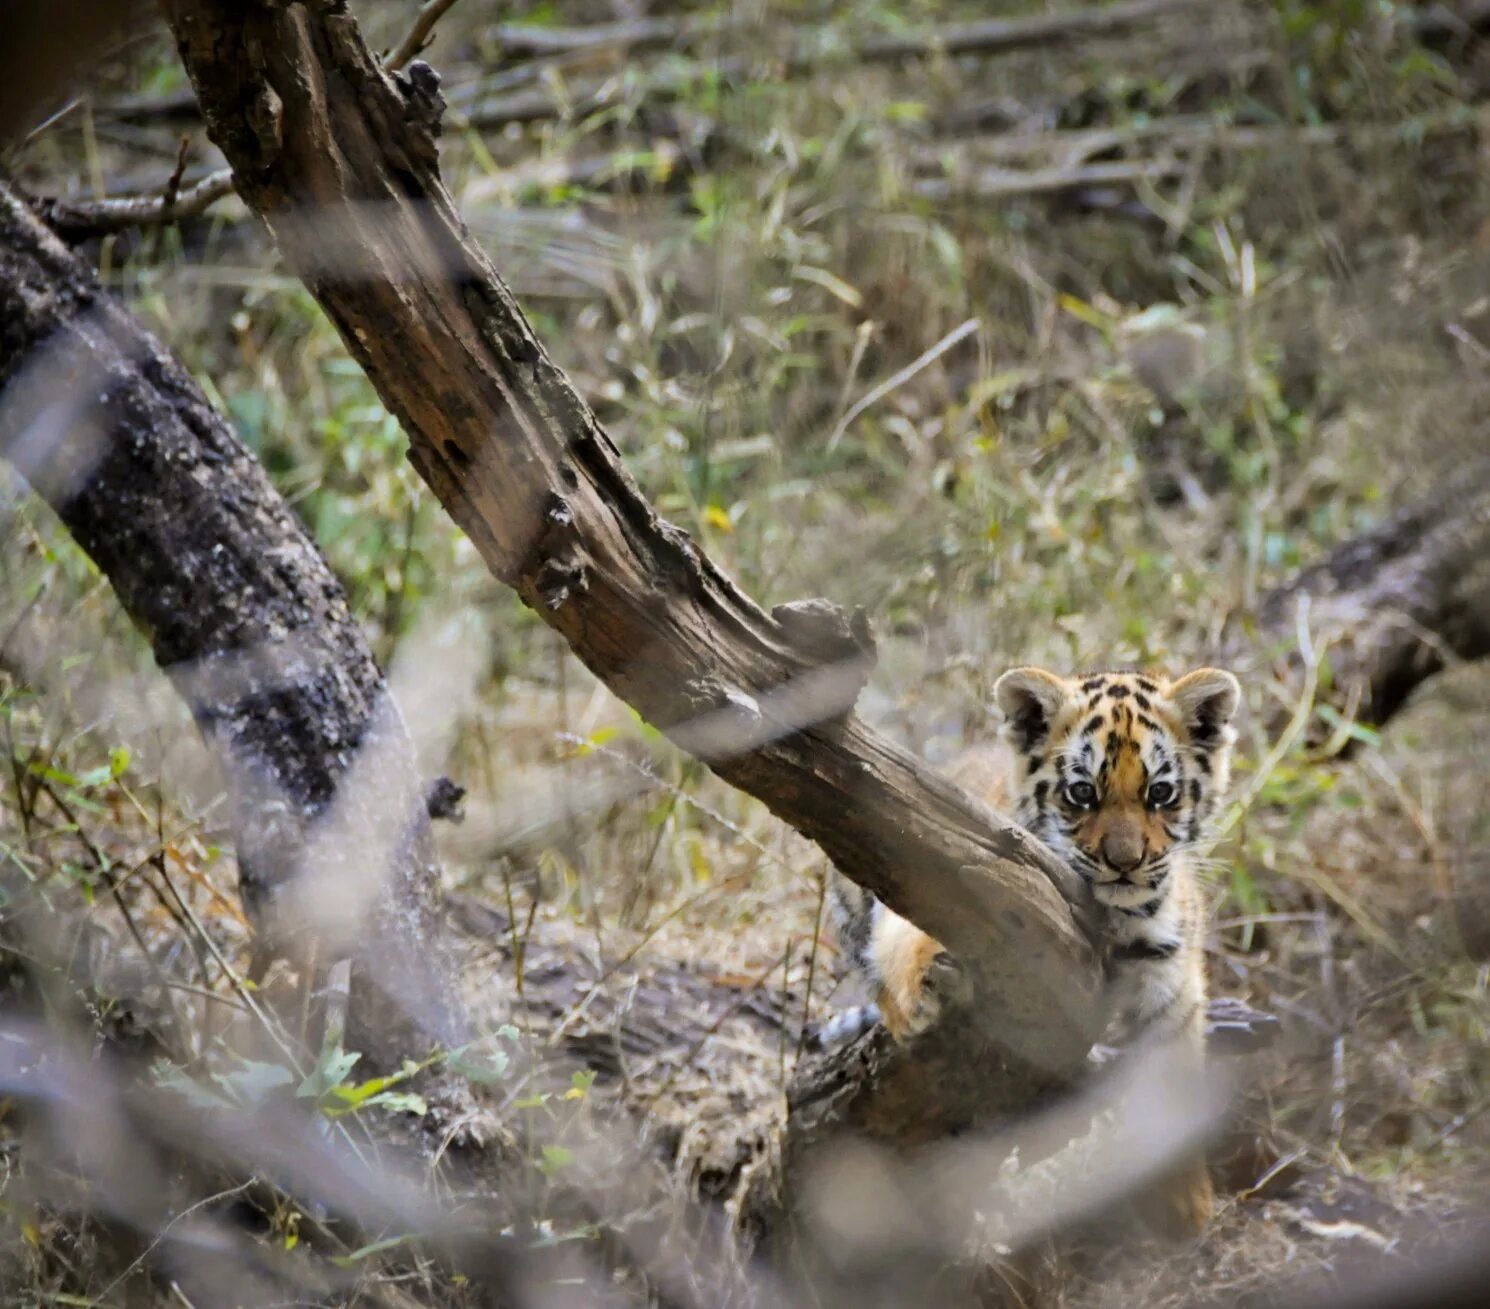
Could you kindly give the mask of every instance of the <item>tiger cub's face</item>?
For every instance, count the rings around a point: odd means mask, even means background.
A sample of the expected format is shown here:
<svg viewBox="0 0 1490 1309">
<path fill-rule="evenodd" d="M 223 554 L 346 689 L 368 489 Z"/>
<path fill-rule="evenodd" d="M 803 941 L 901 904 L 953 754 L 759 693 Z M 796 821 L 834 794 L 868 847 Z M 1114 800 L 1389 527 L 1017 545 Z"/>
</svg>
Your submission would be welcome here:
<svg viewBox="0 0 1490 1309">
<path fill-rule="evenodd" d="M 1178 855 L 1200 839 L 1204 823 L 1226 788 L 1234 730 L 1230 725 L 1240 697 L 1240 684 L 1231 673 L 1206 667 L 1171 682 L 1159 675 L 1109 673 L 1069 679 L 1028 666 L 1007 672 L 995 685 L 995 699 L 1006 716 L 1005 736 L 1021 757 L 1016 788 L 1018 821 L 1064 858 L 1091 883 L 1100 903 L 1134 910 L 1156 905 Z"/>
</svg>

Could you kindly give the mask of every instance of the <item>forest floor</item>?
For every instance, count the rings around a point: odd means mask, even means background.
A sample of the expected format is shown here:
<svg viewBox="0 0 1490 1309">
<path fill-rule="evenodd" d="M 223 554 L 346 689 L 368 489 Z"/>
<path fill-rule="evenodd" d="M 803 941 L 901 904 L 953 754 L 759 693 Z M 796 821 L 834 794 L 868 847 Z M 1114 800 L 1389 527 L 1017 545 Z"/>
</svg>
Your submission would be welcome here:
<svg viewBox="0 0 1490 1309">
<path fill-rule="evenodd" d="M 936 763 L 994 731 L 991 682 L 1016 662 L 1067 668 L 1197 662 L 1268 588 L 1483 450 L 1490 305 L 1484 130 L 1490 42 L 1413 38 L 1410 6 L 1231 5 L 1055 50 L 847 65 L 836 42 L 960 17 L 949 7 L 792 5 L 782 25 L 820 41 L 821 62 L 784 71 L 771 15 L 678 51 L 511 58 L 482 5 L 455 6 L 430 51 L 451 103 L 443 156 L 453 192 L 550 350 L 591 400 L 648 496 L 766 605 L 817 595 L 870 609 L 882 652 L 860 712 Z M 680 1173 L 725 1204 L 780 1122 L 785 1087 L 813 1026 L 857 996 L 825 922 L 822 855 L 639 723 L 486 573 L 403 459 L 403 437 L 312 302 L 232 199 L 190 223 L 96 242 L 103 274 L 230 414 L 333 562 L 389 670 L 428 772 L 467 787 L 464 822 L 439 827 L 472 1004 L 515 1045 L 572 1060 L 574 1099 L 527 1106 L 559 1143 L 591 1102 L 620 1097 Z M 1214 1227 L 1182 1249 L 1085 1232 L 1058 1294 L 1071 1307 L 1217 1303 L 1363 1267 L 1470 1225 L 1490 1160 L 1489 673 L 1467 666 L 1438 676 L 1380 733 L 1323 714 L 1283 752 L 1262 731 L 1279 688 L 1251 683 L 1229 828 L 1209 875 L 1212 987 L 1280 1015 L 1284 1034 L 1271 1049 L 1234 1062 L 1236 1105 L 1214 1161 L 1224 1200 Z M 0 848 L 7 890 L 52 905 L 122 994 L 139 980 L 138 929 L 194 1042 L 170 1053 L 192 1077 L 220 1079 L 238 1015 L 232 975 L 248 957 L 218 779 L 185 717 L 100 579 L 46 511 L 18 486 L 8 500 L 0 565 Z M 158 189 L 187 134 L 193 176 L 215 162 L 198 126 L 138 106 L 170 102 L 183 80 L 164 38 L 137 44 L 13 161 L 18 179 L 39 194 Z M 44 1199 L 0 1204 L 7 1292 L 98 1297 L 75 1223 Z M 541 88 L 568 108 L 549 121 L 482 124 L 491 97 Z M 401 7 L 356 6 L 387 46 L 402 34 Z M 1049 169 L 1133 164 L 1048 188 Z M 607 5 L 562 6 L 566 25 L 614 18 Z M 546 5 L 512 7 L 505 21 L 555 24 Z M 15 1138 L 6 1138 L 6 1184 L 28 1175 Z"/>
</svg>

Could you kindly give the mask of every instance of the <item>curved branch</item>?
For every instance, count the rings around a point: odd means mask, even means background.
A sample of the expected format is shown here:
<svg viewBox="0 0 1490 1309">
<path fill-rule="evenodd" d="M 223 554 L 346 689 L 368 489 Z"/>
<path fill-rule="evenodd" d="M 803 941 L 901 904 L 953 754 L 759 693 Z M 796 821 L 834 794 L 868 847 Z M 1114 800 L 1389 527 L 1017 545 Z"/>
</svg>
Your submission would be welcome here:
<svg viewBox="0 0 1490 1309">
<path fill-rule="evenodd" d="M 392 71 L 402 69 L 428 46 L 432 38 L 433 29 L 448 10 L 453 7 L 457 0 L 426 0 L 402 41 L 388 57 L 385 65 Z"/>
<path fill-rule="evenodd" d="M 841 870 L 940 939 L 969 969 L 988 1052 L 985 1071 L 1027 1094 L 1078 1069 L 1099 1025 L 1100 964 L 1079 919 L 1076 879 L 1043 847 L 862 722 L 852 710 L 873 656 L 865 624 L 820 601 L 762 611 L 678 529 L 648 506 L 595 417 L 542 347 L 484 252 L 471 240 L 439 176 L 434 137 L 442 104 L 434 71 L 417 62 L 395 81 L 377 64 L 341 2 L 290 6 L 222 0 L 164 0 L 213 139 L 233 165 L 244 200 L 267 220 L 281 246 L 409 436 L 411 460 L 500 579 L 512 587 L 607 685 L 653 723 L 821 846 Z"/>
</svg>

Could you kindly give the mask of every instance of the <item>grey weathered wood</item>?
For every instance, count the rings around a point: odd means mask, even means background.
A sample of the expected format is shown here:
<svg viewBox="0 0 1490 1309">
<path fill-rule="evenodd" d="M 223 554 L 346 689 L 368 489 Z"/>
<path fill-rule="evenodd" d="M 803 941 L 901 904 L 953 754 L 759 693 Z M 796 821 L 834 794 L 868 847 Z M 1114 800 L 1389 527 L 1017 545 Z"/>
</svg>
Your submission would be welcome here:
<svg viewBox="0 0 1490 1309">
<path fill-rule="evenodd" d="M 500 579 L 512 587 L 607 685 L 680 743 L 822 846 L 838 866 L 968 960 L 992 1077 L 1005 1081 L 1011 1100 L 1061 1080 L 1080 1065 L 1099 1024 L 1100 963 L 1079 922 L 1082 889 L 1044 848 L 858 719 L 851 708 L 873 656 L 865 625 L 823 604 L 765 612 L 645 502 L 591 411 L 543 350 L 495 269 L 469 236 L 439 176 L 434 132 L 440 108 L 436 76 L 422 63 L 392 80 L 367 49 L 350 14 L 338 2 L 285 6 L 230 0 L 166 0 L 165 6 L 213 138 L 233 168 L 239 194 L 263 218 L 410 439 L 410 458 Z"/>
<path fill-rule="evenodd" d="M 169 184 L 158 194 L 112 196 L 92 201 L 28 197 L 38 214 L 50 228 L 65 240 L 74 242 L 136 227 L 164 224 L 196 216 L 232 192 L 232 179 L 229 170 L 219 170 L 179 188 L 172 194 Z"/>
<path fill-rule="evenodd" d="M 1390 718 L 1419 684 L 1451 664 L 1490 656 L 1490 460 L 1467 466 L 1372 529 L 1350 540 L 1264 597 L 1259 609 L 1259 631 L 1238 634 L 1232 641 L 1233 650 L 1248 648 L 1271 660 L 1285 677 L 1297 679 L 1299 609 L 1316 645 L 1327 642 L 1333 685 L 1330 696 L 1364 723 L 1380 725 Z"/>
</svg>

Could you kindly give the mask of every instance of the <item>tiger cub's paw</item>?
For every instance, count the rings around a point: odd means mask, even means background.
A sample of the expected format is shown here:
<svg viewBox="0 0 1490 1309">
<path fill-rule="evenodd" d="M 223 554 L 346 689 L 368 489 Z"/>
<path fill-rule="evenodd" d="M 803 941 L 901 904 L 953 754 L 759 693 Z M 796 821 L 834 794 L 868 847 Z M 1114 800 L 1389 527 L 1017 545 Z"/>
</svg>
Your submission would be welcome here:
<svg viewBox="0 0 1490 1309">
<path fill-rule="evenodd" d="M 967 1003 L 971 997 L 971 982 L 965 970 L 944 952 L 939 952 L 927 967 L 915 996 L 901 1007 L 902 1020 L 895 1034 L 901 1040 L 911 1039 L 929 1030 L 939 1022 L 948 1008 Z"/>
<path fill-rule="evenodd" d="M 865 1032 L 882 1021 L 882 1014 L 878 1005 L 870 1003 L 841 1011 L 817 1027 L 809 1037 L 809 1048 L 820 1050 L 855 1040 Z"/>
</svg>

